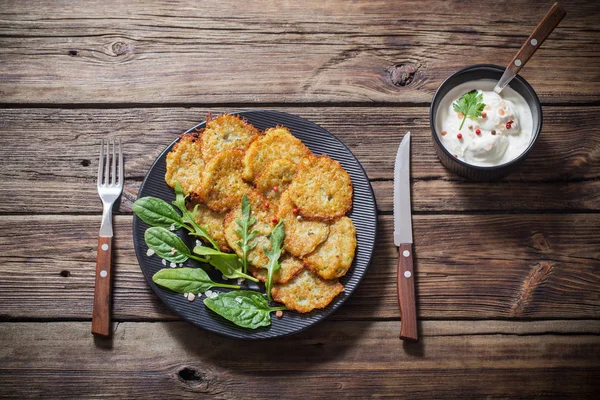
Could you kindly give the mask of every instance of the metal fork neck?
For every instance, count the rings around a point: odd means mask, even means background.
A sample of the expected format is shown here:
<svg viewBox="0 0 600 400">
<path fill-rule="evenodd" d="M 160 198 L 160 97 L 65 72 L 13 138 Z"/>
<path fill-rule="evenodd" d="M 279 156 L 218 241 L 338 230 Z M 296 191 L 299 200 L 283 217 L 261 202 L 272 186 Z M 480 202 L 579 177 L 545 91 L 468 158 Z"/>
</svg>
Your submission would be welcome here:
<svg viewBox="0 0 600 400">
<path fill-rule="evenodd" d="M 113 202 L 107 202 L 103 201 L 103 212 L 101 226 L 99 236 L 104 237 L 113 237 L 112 218 L 112 210 Z"/>
</svg>

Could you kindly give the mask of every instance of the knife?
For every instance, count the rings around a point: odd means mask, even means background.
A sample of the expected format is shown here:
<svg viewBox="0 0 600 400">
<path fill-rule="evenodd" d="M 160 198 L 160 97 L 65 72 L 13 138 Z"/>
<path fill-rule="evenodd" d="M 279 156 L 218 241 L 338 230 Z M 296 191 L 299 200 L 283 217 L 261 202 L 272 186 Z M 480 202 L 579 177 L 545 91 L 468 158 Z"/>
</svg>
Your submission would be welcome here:
<svg viewBox="0 0 600 400">
<path fill-rule="evenodd" d="M 413 245 L 410 193 L 410 132 L 407 132 L 400 144 L 396 157 L 394 171 L 394 186 L 393 204 L 394 226 L 394 244 L 399 247 L 397 279 L 397 286 L 401 320 L 400 339 L 414 341 L 418 340 L 417 329 L 413 263 Z"/>
</svg>

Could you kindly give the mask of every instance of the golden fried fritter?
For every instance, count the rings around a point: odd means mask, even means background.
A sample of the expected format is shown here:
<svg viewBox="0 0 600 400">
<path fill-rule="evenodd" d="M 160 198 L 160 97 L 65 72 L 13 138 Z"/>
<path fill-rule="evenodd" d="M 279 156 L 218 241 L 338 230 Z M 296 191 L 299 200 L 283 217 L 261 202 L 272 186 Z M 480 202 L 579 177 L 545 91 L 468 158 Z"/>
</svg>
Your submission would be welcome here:
<svg viewBox="0 0 600 400">
<path fill-rule="evenodd" d="M 300 214 L 304 217 L 326 220 L 336 219 L 344 215 L 352 206 L 352 184 L 350 176 L 337 161 L 333 160 L 326 155 L 314 156 L 304 159 L 298 166 L 298 171 L 287 191 L 292 201 L 296 206 Z"/>
<path fill-rule="evenodd" d="M 256 222 L 249 228 L 250 232 L 255 230 L 259 232 L 253 240 L 257 244 L 252 250 L 247 253 L 248 261 L 252 266 L 261 267 L 268 262 L 268 258 L 264 252 L 264 247 L 270 248 L 269 236 L 275 225 L 273 221 L 274 215 L 272 208 L 265 208 L 266 199 L 257 190 L 253 190 L 247 193 L 247 195 L 251 206 L 252 216 L 256 217 Z M 228 244 L 240 258 L 244 255 L 238 243 L 241 239 L 236 230 L 240 229 L 235 219 L 241 218 L 241 201 L 235 207 L 225 218 L 224 225 L 225 237 Z"/>
<path fill-rule="evenodd" d="M 283 303 L 288 308 L 303 313 L 309 312 L 316 308 L 319 309 L 325 308 L 337 295 L 344 291 L 343 285 L 336 280 L 324 280 L 307 269 L 305 269 L 285 284 L 275 284 L 272 289 L 271 293 L 275 301 Z"/>
<path fill-rule="evenodd" d="M 280 159 L 270 162 L 259 175 L 254 179 L 254 184 L 261 193 L 266 196 L 268 200 L 276 206 L 278 205 L 280 196 L 287 188 L 292 181 L 297 170 L 296 164 L 291 161 L 284 159 Z M 277 191 L 273 189 L 277 187 Z"/>
<path fill-rule="evenodd" d="M 199 193 L 201 181 L 201 177 L 205 164 L 201 156 L 201 143 L 200 141 L 201 133 L 197 132 L 194 133 L 181 135 L 178 141 L 167 155 L 165 181 L 169 186 L 174 187 L 175 181 L 179 181 L 182 188 L 186 194 L 193 193 Z"/>
<path fill-rule="evenodd" d="M 304 267 L 302 260 L 289 254 L 284 254 L 279 261 L 281 268 L 273 274 L 273 283 L 286 283 L 300 272 Z M 252 275 L 261 281 L 266 282 L 268 273 L 266 268 L 250 266 L 249 270 L 251 271 Z"/>
<path fill-rule="evenodd" d="M 197 202 L 190 202 L 187 206 L 190 211 L 196 210 L 195 217 L 195 222 L 206 229 L 208 233 L 220 247 L 221 251 L 228 252 L 232 252 L 225 238 L 224 229 L 224 221 L 226 213 L 217 213 L 211 210 L 204 204 Z"/>
<path fill-rule="evenodd" d="M 292 135 L 288 128 L 280 126 L 274 128 L 270 128 L 266 130 L 264 136 L 260 137 L 251 143 L 246 152 L 243 163 L 244 167 L 243 174 L 244 179 L 251 182 L 257 177 L 270 162 L 280 159 L 285 159 L 297 164 L 302 158 L 310 154 L 310 150 L 298 139 Z"/>
<path fill-rule="evenodd" d="M 283 221 L 285 233 L 284 246 L 284 250 L 298 257 L 302 257 L 314 251 L 317 246 L 325 241 L 329 234 L 329 224 L 326 222 L 300 217 L 294 211 L 295 207 L 289 198 L 287 191 L 282 194 L 279 204 L 279 209 L 277 214 L 277 218 Z"/>
<path fill-rule="evenodd" d="M 351 219 L 347 217 L 343 217 L 333 222 L 330 228 L 329 236 L 326 241 L 318 246 L 315 251 L 304 258 L 306 264 L 311 271 L 317 274 L 324 279 L 334 279 L 345 275 L 352 264 L 357 243 L 356 240 L 356 229 Z"/>
<path fill-rule="evenodd" d="M 253 189 L 241 177 L 243 150 L 235 149 L 222 151 L 216 155 L 205 165 L 199 197 L 211 210 L 221 213 L 227 212 L 240 203 L 242 195 L 251 191 Z"/>
<path fill-rule="evenodd" d="M 207 117 L 206 127 L 201 138 L 201 147 L 203 159 L 207 162 L 219 152 L 236 148 L 244 150 L 247 149 L 251 142 L 260 135 L 259 131 L 253 126 L 238 116 L 234 115 L 223 114 L 214 119 Z"/>
</svg>

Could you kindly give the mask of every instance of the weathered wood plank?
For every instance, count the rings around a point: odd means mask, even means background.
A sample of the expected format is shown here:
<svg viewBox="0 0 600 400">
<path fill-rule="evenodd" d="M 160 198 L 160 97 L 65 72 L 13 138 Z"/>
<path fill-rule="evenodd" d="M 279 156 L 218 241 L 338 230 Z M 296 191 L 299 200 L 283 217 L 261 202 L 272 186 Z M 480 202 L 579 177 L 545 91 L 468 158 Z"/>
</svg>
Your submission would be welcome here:
<svg viewBox="0 0 600 400">
<path fill-rule="evenodd" d="M 413 131 L 412 165 L 413 185 L 413 210 L 418 211 L 523 210 L 600 210 L 600 137 L 594 115 L 600 112 L 600 107 L 546 107 L 544 131 L 537 146 L 521 169 L 500 182 L 491 184 L 464 181 L 447 171 L 437 160 L 431 142 L 427 107 L 393 108 L 389 107 L 367 108 L 328 107 L 324 108 L 285 108 L 281 109 L 307 118 L 323 126 L 345 143 L 359 159 L 374 183 L 379 210 L 391 211 L 391 182 L 377 182 L 392 179 L 395 151 L 405 130 Z M 126 164 L 126 185 L 120 208 L 120 212 L 131 212 L 131 203 L 135 199 L 140 182 L 160 152 L 180 133 L 204 119 L 207 109 L 158 108 L 154 109 L 4 109 L 0 111 L 0 207 L 0 213 L 53 213 L 98 212 L 99 201 L 95 188 L 98 142 L 107 135 L 118 137 L 124 142 Z M 215 108 L 214 113 L 227 111 Z M 22 201 L 27 192 L 27 202 Z"/>
<path fill-rule="evenodd" d="M 507 7 L 501 2 L 478 2 L 467 7 L 459 0 L 447 1 L 442 4 L 434 0 L 403 2 L 384 1 L 276 3 L 266 0 L 248 1 L 241 8 L 237 2 L 198 2 L 187 0 L 170 2 L 140 1 L 123 2 L 113 0 L 99 3 L 93 1 L 65 2 L 4 1 L 0 17 L 0 92 L 5 103 L 162 103 L 349 102 L 427 103 L 443 79 L 465 65 L 483 63 L 506 65 L 547 10 L 551 2 L 519 0 Z M 594 2 L 579 0 L 564 4 L 568 15 L 522 72 L 538 92 L 544 104 L 600 101 L 599 60 L 593 50 L 598 46 L 598 11 Z"/>
<path fill-rule="evenodd" d="M 526 215 L 419 215 L 414 217 L 415 254 L 419 318 L 517 319 L 522 318 L 600 318 L 600 299 L 597 294 L 600 283 L 600 238 L 598 234 L 600 214 Z M 89 318 L 91 312 L 95 265 L 97 228 L 101 217 L 41 216 L 30 217 L 2 216 L 0 222 L 0 316 L 4 319 L 75 318 Z M 359 319 L 399 318 L 395 281 L 397 251 L 392 241 L 392 216 L 381 216 L 378 243 L 372 265 L 357 291 L 333 317 L 340 320 Z M 131 240 L 131 216 L 115 217 L 115 261 L 114 318 L 118 320 L 146 320 L 175 318 L 150 290 L 141 274 Z"/>
<path fill-rule="evenodd" d="M 199 397 L 225 399 L 254 398 L 318 399 L 383 397 L 428 399 L 435 398 L 592 398 L 599 393 L 600 365 L 600 338 L 597 326 L 587 328 L 592 334 L 546 334 L 531 336 L 496 334 L 477 335 L 478 331 L 487 332 L 498 323 L 490 321 L 453 323 L 425 322 L 420 343 L 403 345 L 397 338 L 397 328 L 393 322 L 326 322 L 301 334 L 281 340 L 248 343 L 221 338 L 179 322 L 161 323 L 122 323 L 117 326 L 112 341 L 93 343 L 88 323 L 0 323 L 0 383 L 4 396 L 16 398 L 120 397 L 191 398 Z M 564 328 L 559 320 L 551 331 L 560 333 Z M 540 327 L 530 326 L 524 330 L 539 331 Z"/>
</svg>

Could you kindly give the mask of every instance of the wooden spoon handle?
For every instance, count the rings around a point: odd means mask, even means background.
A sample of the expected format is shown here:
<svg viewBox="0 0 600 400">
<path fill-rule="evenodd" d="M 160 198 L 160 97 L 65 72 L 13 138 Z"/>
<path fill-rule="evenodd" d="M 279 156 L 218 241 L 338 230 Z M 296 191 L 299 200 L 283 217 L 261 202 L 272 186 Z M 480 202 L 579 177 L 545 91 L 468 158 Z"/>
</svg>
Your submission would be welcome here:
<svg viewBox="0 0 600 400">
<path fill-rule="evenodd" d="M 517 74 L 520 70 L 527 62 L 566 15 L 566 12 L 562 9 L 558 3 L 555 3 L 548 12 L 514 57 L 507 69 Z"/>
<path fill-rule="evenodd" d="M 398 296 L 400 306 L 401 324 L 400 339 L 405 340 L 418 341 L 417 328 L 415 296 L 414 282 L 413 257 L 412 244 L 400 244 L 399 248 L 397 282 Z"/>
<path fill-rule="evenodd" d="M 104 336 L 110 336 L 110 319 L 111 297 L 111 278 L 112 274 L 111 270 L 112 262 L 112 237 L 99 237 L 98 241 L 94 298 L 92 321 L 92 333 Z"/>
</svg>

